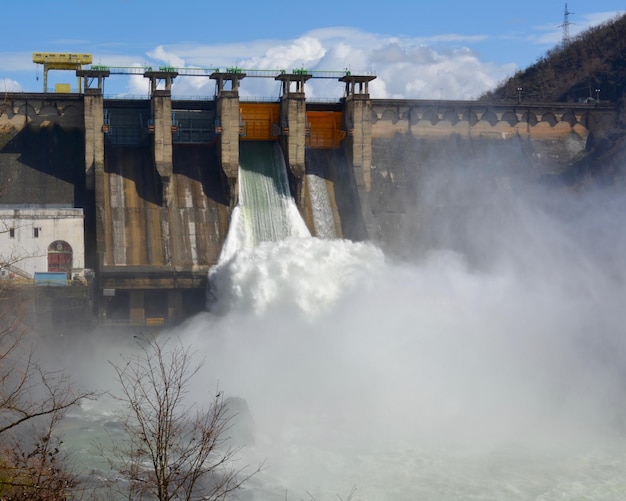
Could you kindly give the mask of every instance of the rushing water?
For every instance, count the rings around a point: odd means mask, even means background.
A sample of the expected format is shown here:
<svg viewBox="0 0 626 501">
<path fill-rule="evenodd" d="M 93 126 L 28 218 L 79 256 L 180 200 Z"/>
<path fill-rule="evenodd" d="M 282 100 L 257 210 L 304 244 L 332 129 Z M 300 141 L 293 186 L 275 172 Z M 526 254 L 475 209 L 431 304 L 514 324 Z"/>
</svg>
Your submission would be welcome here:
<svg viewBox="0 0 626 501">
<path fill-rule="evenodd" d="M 316 232 L 316 236 L 323 238 L 336 238 L 335 223 L 331 207 L 327 185 L 325 179 L 315 174 L 306 174 L 306 181 L 311 202 L 312 217 Z"/>
<path fill-rule="evenodd" d="M 219 260 L 225 262 L 232 258 L 235 253 L 243 249 L 250 249 L 263 242 L 270 241 L 280 241 L 293 236 L 311 236 L 290 194 L 285 162 L 278 143 L 262 142 L 250 142 L 243 145 L 241 149 L 239 176 L 239 202 L 232 214 L 230 229 Z"/>
<path fill-rule="evenodd" d="M 372 244 L 298 237 L 243 247 L 215 269 L 212 277 L 225 317 L 199 316 L 185 328 L 185 340 L 214 356 L 206 368 L 206 380 L 221 380 L 227 391 L 247 399 L 255 423 L 254 440 L 245 450 L 249 464 L 267 458 L 268 469 L 252 481 L 253 499 L 345 499 L 356 485 L 356 500 L 464 499 L 614 499 L 626 492 L 626 452 L 624 438 L 624 386 L 626 344 L 622 336 L 625 315 L 620 306 L 624 291 L 624 236 L 607 232 L 619 219 L 620 207 L 575 208 L 564 222 L 517 200 L 511 206 L 517 228 L 489 227 L 489 219 L 481 222 L 490 232 L 500 232 L 501 241 L 482 250 L 491 266 L 481 271 L 468 267 L 461 255 L 439 251 L 411 264 L 392 263 Z M 486 228 L 472 234 L 479 240 Z"/>
<path fill-rule="evenodd" d="M 474 499 L 611 500 L 623 498 L 626 487 L 626 342 L 624 338 L 626 241 L 620 224 L 624 203 L 610 204 L 604 195 L 550 215 L 521 199 L 513 206 L 513 219 L 497 228 L 499 239 L 482 248 L 486 268 L 469 267 L 463 255 L 442 250 L 423 255 L 409 263 L 392 262 L 374 244 L 313 238 L 301 231 L 300 221 L 291 229 L 292 202 L 275 177 L 255 170 L 254 186 L 275 195 L 270 212 L 282 206 L 269 227 L 279 238 L 258 236 L 267 232 L 249 219 L 265 209 L 243 210 L 249 200 L 248 174 L 242 172 L 241 210 L 234 215 L 228 249 L 210 277 L 216 296 L 215 313 L 203 313 L 171 333 L 207 358 L 191 394 L 198 403 L 219 384 L 226 394 L 246 399 L 253 423 L 240 462 L 254 466 L 265 459 L 265 469 L 248 483 L 240 498 L 257 500 L 346 499 L 355 486 L 353 499 L 398 501 Z M 96 434 L 109 420 L 101 405 L 84 410 L 91 419 L 84 429 Z M 465 228 L 480 241 L 490 220 L 481 220 L 481 228 Z"/>
<path fill-rule="evenodd" d="M 266 457 L 268 468 L 253 484 L 257 499 L 284 499 L 286 490 L 294 499 L 306 499 L 306 491 L 316 499 L 333 499 L 356 486 L 359 500 L 466 499 L 617 499 L 626 489 L 626 451 L 623 436 L 623 343 L 620 324 L 624 319 L 610 282 L 589 283 L 574 269 L 566 282 L 547 282 L 539 275 L 526 277 L 522 283 L 512 270 L 491 275 L 473 274 L 456 256 L 439 256 L 417 267 L 388 264 L 379 250 L 368 244 L 304 239 L 264 245 L 240 256 L 224 272 L 231 287 L 222 295 L 231 312 L 223 318 L 198 317 L 186 328 L 185 339 L 213 356 L 206 369 L 206 380 L 220 380 L 228 392 L 246 398 L 255 422 L 255 442 L 245 449 L 249 464 Z"/>
</svg>

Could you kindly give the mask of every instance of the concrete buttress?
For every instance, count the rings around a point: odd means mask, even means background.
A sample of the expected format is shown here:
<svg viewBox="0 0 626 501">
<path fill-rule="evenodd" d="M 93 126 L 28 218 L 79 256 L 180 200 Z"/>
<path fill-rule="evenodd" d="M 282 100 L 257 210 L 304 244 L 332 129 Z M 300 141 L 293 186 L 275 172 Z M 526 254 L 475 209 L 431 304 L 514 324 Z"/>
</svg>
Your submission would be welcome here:
<svg viewBox="0 0 626 501">
<path fill-rule="evenodd" d="M 244 78 L 246 74 L 234 72 L 212 73 L 211 78 L 216 80 L 217 89 L 216 94 L 216 102 L 217 124 L 216 129 L 218 136 L 218 151 L 222 170 L 227 182 L 229 194 L 229 203 L 231 211 L 237 205 L 238 199 L 239 144 L 241 126 L 240 117 L 238 85 L 240 80 Z M 225 89 L 225 83 L 230 82 L 231 89 Z"/>
<path fill-rule="evenodd" d="M 306 168 L 305 163 L 306 135 L 307 126 L 306 103 L 304 88 L 304 83 L 312 76 L 304 73 L 296 73 L 294 74 L 281 74 L 275 78 L 282 82 L 282 93 L 280 111 L 280 140 L 290 173 L 294 176 L 295 182 L 292 188 L 292 194 L 300 211 L 304 212 L 305 201 L 304 196 L 305 191 L 303 187 L 304 177 Z M 295 90 L 291 89 L 291 84 L 295 84 Z"/>
<path fill-rule="evenodd" d="M 372 142 L 371 102 L 368 90 L 368 83 L 376 77 L 372 76 L 362 76 L 348 75 L 339 80 L 346 83 L 345 109 L 344 114 L 345 126 L 348 132 L 347 138 L 344 142 L 347 155 L 352 165 L 362 213 L 368 234 L 367 238 L 375 239 L 378 233 L 375 227 L 369 199 L 371 188 Z"/>
</svg>

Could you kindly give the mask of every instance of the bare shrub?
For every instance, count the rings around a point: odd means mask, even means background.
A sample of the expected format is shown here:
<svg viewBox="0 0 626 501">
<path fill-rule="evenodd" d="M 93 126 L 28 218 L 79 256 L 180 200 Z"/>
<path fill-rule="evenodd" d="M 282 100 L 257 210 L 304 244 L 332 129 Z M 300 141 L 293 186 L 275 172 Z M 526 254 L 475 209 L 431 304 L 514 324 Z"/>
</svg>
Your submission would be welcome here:
<svg viewBox="0 0 626 501">
<path fill-rule="evenodd" d="M 189 383 L 202 366 L 193 364 L 191 350 L 178 344 L 173 346 L 153 341 L 140 344 L 139 355 L 125 359 L 122 365 L 112 364 L 122 389 L 119 398 L 124 405 L 125 411 L 121 418 L 121 425 L 125 433 L 125 439 L 114 441 L 112 450 L 105 453 L 112 468 L 128 482 L 126 496 L 130 499 L 141 499 L 148 494 L 161 501 L 176 499 L 189 500 L 193 499 L 212 500 L 224 499 L 226 495 L 240 488 L 258 469 L 245 475 L 242 468 L 235 468 L 232 463 L 239 448 L 228 446 L 226 435 L 232 419 L 222 392 L 217 392 L 208 398 L 210 402 L 207 409 L 188 403 Z"/>
</svg>

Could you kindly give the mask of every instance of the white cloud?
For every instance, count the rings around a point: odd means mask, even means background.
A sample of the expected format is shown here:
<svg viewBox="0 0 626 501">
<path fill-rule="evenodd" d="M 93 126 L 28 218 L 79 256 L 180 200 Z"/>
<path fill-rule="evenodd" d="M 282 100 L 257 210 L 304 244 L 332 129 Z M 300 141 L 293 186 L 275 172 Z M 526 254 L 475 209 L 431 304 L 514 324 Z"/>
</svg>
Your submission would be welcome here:
<svg viewBox="0 0 626 501">
<path fill-rule="evenodd" d="M 485 37 L 465 37 L 458 35 L 442 35 L 435 38 L 440 46 L 442 41 L 456 44 L 450 48 L 436 48 L 423 38 L 391 37 L 360 31 L 353 28 L 334 27 L 309 31 L 298 38 L 286 41 L 266 40 L 259 43 L 201 46 L 186 44 L 157 47 L 148 53 L 149 57 L 174 66 L 192 65 L 202 67 L 220 67 L 235 66 L 246 69 L 283 69 L 289 71 L 296 68 L 333 71 L 349 70 L 353 73 L 376 73 L 377 79 L 369 86 L 372 98 L 406 98 L 410 99 L 429 98 L 469 99 L 482 94 L 516 69 L 514 65 L 499 65 L 482 62 L 477 54 L 458 42 L 481 40 Z M 240 90 L 242 96 L 278 97 L 280 85 L 272 79 L 248 78 L 243 81 Z M 206 79 L 178 77 L 172 90 L 179 95 L 211 94 L 215 83 Z M 338 81 L 313 79 L 307 83 L 306 92 L 308 98 L 340 97 L 344 89 Z"/>
<path fill-rule="evenodd" d="M 459 43 L 469 38 L 458 35 L 443 35 L 436 38 L 437 48 L 424 38 L 391 37 L 344 27 L 332 27 L 309 31 L 292 40 L 263 40 L 246 43 L 209 45 L 186 43 L 156 46 L 142 55 L 132 56 L 126 55 L 96 56 L 94 63 L 112 66 L 135 67 L 158 67 L 164 65 L 179 67 L 216 68 L 224 69 L 234 66 L 245 69 L 293 70 L 299 67 L 314 71 L 350 71 L 354 74 L 376 74 L 377 78 L 370 84 L 370 95 L 374 98 L 403 98 L 412 99 L 429 98 L 468 99 L 479 96 L 516 69 L 513 65 L 499 65 L 482 63 L 478 55 Z M 173 91 L 174 96 L 212 96 L 215 90 L 215 82 L 206 77 L 181 76 L 174 80 Z M 126 77 L 114 76 L 106 81 L 106 92 L 116 94 L 146 95 L 149 91 L 149 82 L 141 75 Z M 270 78 L 249 78 L 241 82 L 240 93 L 241 97 L 278 98 L 281 84 Z M 342 97 L 345 87 L 335 79 L 311 79 L 304 90 L 309 99 Z M 454 47 L 442 44 L 443 39 Z"/>
<path fill-rule="evenodd" d="M 245 61 L 247 67 L 265 69 L 265 68 L 272 69 L 278 68 L 285 69 L 293 69 L 293 67 L 307 67 L 310 65 L 315 65 L 324 57 L 326 50 L 320 40 L 309 36 L 305 36 L 288 43 L 269 48 L 263 56 L 249 59 Z"/>
<path fill-rule="evenodd" d="M 0 91 L 5 92 L 21 92 L 23 91 L 22 87 L 20 83 L 12 79 L 6 78 L 2 78 L 0 81 Z"/>
<path fill-rule="evenodd" d="M 150 84 L 149 80 L 141 75 L 131 75 L 128 79 L 127 93 L 130 95 L 144 96 L 148 96 L 150 92 Z"/>
<path fill-rule="evenodd" d="M 175 52 L 170 50 L 166 50 L 162 45 L 158 45 L 153 51 L 148 52 L 148 56 L 164 64 L 163 65 L 178 67 L 185 67 L 185 59 L 179 55 Z"/>
</svg>

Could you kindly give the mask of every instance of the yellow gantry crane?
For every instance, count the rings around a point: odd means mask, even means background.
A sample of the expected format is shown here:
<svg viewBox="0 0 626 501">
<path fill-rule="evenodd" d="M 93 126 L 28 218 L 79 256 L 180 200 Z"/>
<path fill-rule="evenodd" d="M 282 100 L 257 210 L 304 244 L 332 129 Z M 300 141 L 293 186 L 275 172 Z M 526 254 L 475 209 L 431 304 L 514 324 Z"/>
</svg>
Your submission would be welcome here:
<svg viewBox="0 0 626 501">
<path fill-rule="evenodd" d="M 48 70 L 72 70 L 74 71 L 82 69 L 83 65 L 92 63 L 92 54 L 58 53 L 44 53 L 38 52 L 32 54 L 32 59 L 34 63 L 43 64 L 43 91 L 47 93 L 47 76 Z M 78 76 L 78 85 L 79 93 L 82 93 L 82 80 Z"/>
</svg>

